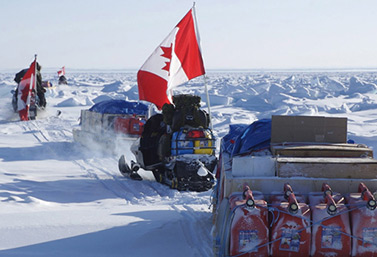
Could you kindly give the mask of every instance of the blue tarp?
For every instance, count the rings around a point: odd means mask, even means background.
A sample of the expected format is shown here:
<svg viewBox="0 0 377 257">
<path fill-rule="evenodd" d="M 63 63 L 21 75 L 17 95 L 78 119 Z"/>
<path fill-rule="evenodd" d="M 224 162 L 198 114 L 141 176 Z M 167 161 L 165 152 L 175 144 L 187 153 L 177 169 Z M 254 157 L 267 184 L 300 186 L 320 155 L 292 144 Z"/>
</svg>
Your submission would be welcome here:
<svg viewBox="0 0 377 257">
<path fill-rule="evenodd" d="M 145 104 L 138 102 L 130 102 L 123 100 L 107 100 L 100 102 L 92 106 L 89 110 L 90 111 L 96 112 L 104 114 L 106 113 L 109 114 L 130 114 L 143 115 L 147 115 L 148 111 L 148 106 Z"/>
<path fill-rule="evenodd" d="M 222 146 L 221 146 L 223 151 L 229 154 L 231 154 L 233 150 L 234 144 L 237 138 L 248 126 L 247 124 L 230 124 L 229 127 L 229 133 L 222 138 Z"/>
<path fill-rule="evenodd" d="M 269 147 L 271 138 L 271 119 L 263 119 L 254 122 L 245 128 L 237 137 L 234 143 L 233 149 L 231 155 L 232 156 L 249 153 L 255 151 L 261 150 Z"/>
</svg>

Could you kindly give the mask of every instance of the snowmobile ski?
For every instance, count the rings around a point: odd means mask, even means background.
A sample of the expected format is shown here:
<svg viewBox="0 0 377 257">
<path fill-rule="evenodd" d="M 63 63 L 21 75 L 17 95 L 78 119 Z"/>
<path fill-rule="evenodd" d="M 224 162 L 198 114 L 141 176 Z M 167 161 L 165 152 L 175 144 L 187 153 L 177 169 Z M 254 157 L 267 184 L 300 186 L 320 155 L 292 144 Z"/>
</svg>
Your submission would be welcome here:
<svg viewBox="0 0 377 257">
<path fill-rule="evenodd" d="M 118 167 L 121 173 L 124 177 L 131 178 L 131 179 L 141 181 L 142 179 L 142 178 L 137 172 L 139 168 L 139 166 L 133 161 L 131 161 L 131 169 L 129 166 L 126 162 L 125 159 L 124 155 L 122 155 L 119 160 L 118 165 Z"/>
</svg>

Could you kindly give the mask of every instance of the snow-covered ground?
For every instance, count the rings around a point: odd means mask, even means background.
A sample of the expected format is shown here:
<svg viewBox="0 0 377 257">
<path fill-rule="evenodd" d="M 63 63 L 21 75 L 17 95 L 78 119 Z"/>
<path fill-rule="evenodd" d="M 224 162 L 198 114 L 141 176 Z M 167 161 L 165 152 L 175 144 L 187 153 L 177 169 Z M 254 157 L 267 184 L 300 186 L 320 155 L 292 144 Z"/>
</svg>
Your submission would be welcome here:
<svg viewBox="0 0 377 257">
<path fill-rule="evenodd" d="M 123 73 L 109 72 L 79 72 L 67 74 L 69 85 L 58 87 L 56 74 L 42 72 L 43 79 L 57 85 L 46 93 L 48 105 L 46 111 L 40 112 L 36 121 L 20 122 L 17 114 L 12 111 L 10 91 L 15 88 L 14 73 L 0 73 L 0 256 L 192 256 L 212 256 L 212 239 L 211 235 L 212 219 L 210 205 L 212 192 L 178 192 L 156 182 L 150 172 L 141 172 L 144 182 L 133 181 L 121 176 L 117 164 L 120 153 L 111 153 L 95 148 L 87 149 L 74 142 L 71 129 L 79 127 L 80 109 L 88 109 L 96 102 L 110 98 L 132 100 L 137 100 L 136 72 Z M 257 119 L 269 118 L 273 115 L 321 115 L 348 118 L 348 138 L 372 147 L 376 156 L 377 142 L 377 72 L 368 71 L 276 72 L 256 72 L 214 71 L 207 74 L 207 79 L 214 130 L 219 140 L 228 132 L 229 124 L 240 123 L 249 124 Z M 201 95 L 205 109 L 204 78 L 198 78 L 176 89 L 174 93 L 192 93 Z M 129 161 L 133 158 L 125 144 L 124 151 Z"/>
</svg>

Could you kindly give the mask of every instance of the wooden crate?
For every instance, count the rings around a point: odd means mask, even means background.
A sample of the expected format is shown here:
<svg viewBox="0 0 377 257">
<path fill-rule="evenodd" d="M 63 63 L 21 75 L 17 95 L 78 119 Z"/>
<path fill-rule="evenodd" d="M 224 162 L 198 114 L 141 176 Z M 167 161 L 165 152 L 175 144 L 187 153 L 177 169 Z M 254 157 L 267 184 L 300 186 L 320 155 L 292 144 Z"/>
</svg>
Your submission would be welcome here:
<svg viewBox="0 0 377 257">
<path fill-rule="evenodd" d="M 362 144 L 321 144 L 299 143 L 287 143 L 283 144 L 271 144 L 271 151 L 273 156 L 288 157 L 369 157 L 373 158 L 373 150 L 370 148 Z"/>
<path fill-rule="evenodd" d="M 364 179 L 377 179 L 377 160 L 370 158 L 329 158 L 331 157 L 313 158 L 287 157 L 281 157 L 276 160 L 277 164 L 276 169 L 278 177 L 297 177 L 320 178 L 333 178 Z"/>
</svg>

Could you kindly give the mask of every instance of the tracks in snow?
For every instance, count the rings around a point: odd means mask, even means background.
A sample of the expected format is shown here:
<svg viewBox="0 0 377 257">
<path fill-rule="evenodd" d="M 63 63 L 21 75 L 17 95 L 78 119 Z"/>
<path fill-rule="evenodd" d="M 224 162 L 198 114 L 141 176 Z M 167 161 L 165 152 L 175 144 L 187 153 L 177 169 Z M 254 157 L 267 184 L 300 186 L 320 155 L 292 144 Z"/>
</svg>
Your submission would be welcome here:
<svg viewBox="0 0 377 257">
<path fill-rule="evenodd" d="M 70 130 L 71 125 L 68 121 L 60 120 L 60 118 L 50 118 L 52 119 L 38 120 L 19 123 L 25 132 L 31 134 L 39 144 L 43 145 L 43 151 L 49 153 L 49 158 L 65 161 L 71 161 L 77 168 L 77 178 L 84 177 L 98 183 L 98 187 L 101 187 L 112 194 L 117 198 L 124 199 L 127 204 L 144 205 L 167 205 L 178 219 L 173 223 L 166 221 L 184 235 L 185 243 L 191 247 L 193 253 L 189 256 L 209 256 L 213 255 L 211 245 L 212 239 L 210 234 L 211 218 L 206 209 L 209 203 L 209 193 L 181 192 L 171 189 L 154 181 L 134 181 L 123 177 L 118 171 L 117 162 L 117 157 L 110 155 L 104 155 L 97 152 L 91 152 L 81 149 L 79 145 L 72 143 L 72 133 Z M 63 148 L 66 147 L 69 149 L 57 149 L 57 145 Z M 74 155 L 75 158 L 70 158 Z"/>
<path fill-rule="evenodd" d="M 198 193 L 186 192 L 182 193 L 171 189 L 154 181 L 144 181 L 140 182 L 125 178 L 119 173 L 117 165 L 118 161 L 117 157 L 107 154 L 99 154 L 97 151 L 92 153 L 76 144 L 72 143 L 72 133 L 68 128 L 72 127 L 68 121 L 64 121 L 57 117 L 52 117 L 47 119 L 30 121 L 20 124 L 27 133 L 31 133 L 36 139 L 42 145 L 52 158 L 62 160 L 66 157 L 67 161 L 72 155 L 76 156 L 71 161 L 89 178 L 97 181 L 103 187 L 117 197 L 125 199 L 127 204 L 139 204 L 143 205 L 164 204 L 183 204 L 189 202 L 199 203 L 201 197 Z M 57 149 L 55 143 L 58 142 L 64 142 L 63 147 L 69 147 L 69 149 Z M 69 151 L 74 151 L 74 153 L 69 153 Z"/>
<path fill-rule="evenodd" d="M 210 231 L 211 220 L 209 219 L 208 214 L 202 211 L 197 211 L 188 205 L 184 205 L 179 207 L 173 205 L 172 208 L 181 214 L 183 218 L 179 222 L 187 242 L 192 247 L 193 251 L 193 256 L 209 256 L 213 255 L 212 249 L 209 243 L 208 247 L 196 247 L 199 245 L 204 246 L 203 242 L 212 242 L 212 238 L 209 231 Z"/>
</svg>

